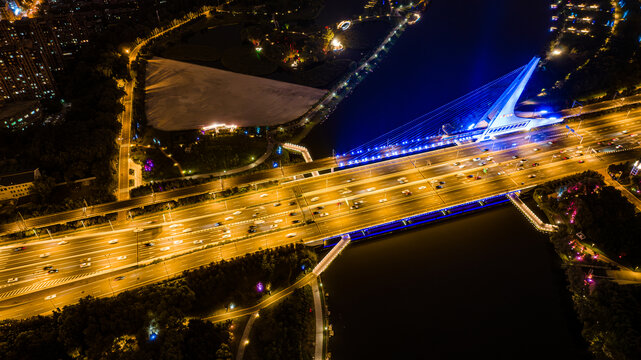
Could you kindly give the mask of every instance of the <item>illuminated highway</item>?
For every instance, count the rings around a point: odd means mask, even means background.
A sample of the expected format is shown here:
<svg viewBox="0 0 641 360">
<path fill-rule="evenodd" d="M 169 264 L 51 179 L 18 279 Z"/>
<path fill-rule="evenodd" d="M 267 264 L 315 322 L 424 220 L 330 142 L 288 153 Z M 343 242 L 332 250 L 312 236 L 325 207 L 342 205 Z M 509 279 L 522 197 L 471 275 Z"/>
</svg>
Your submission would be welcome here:
<svg viewBox="0 0 641 360">
<path fill-rule="evenodd" d="M 310 242 L 370 226 L 533 185 L 588 169 L 601 169 L 613 162 L 635 158 L 631 151 L 613 151 L 639 147 L 638 113 L 611 114 L 592 121 L 584 121 L 579 132 L 584 136 L 582 144 L 562 126 L 549 127 L 536 132 L 516 134 L 499 139 L 493 143 L 470 144 L 329 173 L 316 177 L 283 182 L 278 186 L 141 218 L 132 223 L 115 224 L 114 232 L 108 227 L 72 233 L 66 238 L 41 239 L 23 245 L 13 244 L 0 248 L 0 311 L 3 317 L 21 317 L 50 311 L 53 307 L 75 302 L 85 295 L 103 296 L 164 279 L 187 269 L 266 248 L 298 241 Z M 147 264 L 156 259 L 185 253 L 204 247 L 209 248 L 136 269 L 135 264 Z M 44 268 L 49 266 L 59 272 L 49 274 Z M 250 233 L 250 225 L 255 227 L 256 233 Z M 591 154 L 591 149 L 599 150 L 599 154 Z M 24 250 L 14 251 L 20 246 L 25 246 Z M 55 298 L 44 300 L 55 293 Z"/>
</svg>

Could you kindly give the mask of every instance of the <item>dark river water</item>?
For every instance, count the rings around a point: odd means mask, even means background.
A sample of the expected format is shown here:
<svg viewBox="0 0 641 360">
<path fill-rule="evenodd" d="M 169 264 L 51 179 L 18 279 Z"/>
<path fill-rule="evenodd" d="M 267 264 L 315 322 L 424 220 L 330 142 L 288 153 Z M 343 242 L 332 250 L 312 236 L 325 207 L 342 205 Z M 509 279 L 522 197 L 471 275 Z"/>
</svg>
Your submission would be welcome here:
<svg viewBox="0 0 641 360">
<path fill-rule="evenodd" d="M 580 325 L 574 313 L 558 258 L 546 236 L 537 232 L 513 206 L 507 205 L 495 209 L 392 236 L 350 244 L 322 276 L 330 313 L 329 319 L 335 334 L 328 343 L 334 359 L 583 359 L 586 347 L 580 337 Z"/>
<path fill-rule="evenodd" d="M 580 327 L 573 310 L 559 261 L 546 236 L 536 232 L 517 210 L 508 205 L 412 231 L 350 245 L 323 276 L 335 336 L 330 339 L 329 350 L 335 359 L 584 359 L 586 346 L 580 338 Z M 466 93 L 523 65 L 542 51 L 548 39 L 549 0 L 433 0 L 420 22 L 406 31 L 373 74 L 369 75 L 323 124 L 315 128 L 305 141 L 315 157 L 331 155 L 332 148 L 344 152 Z M 320 19 L 335 21 L 358 12 L 364 0 L 328 0 Z"/>
</svg>

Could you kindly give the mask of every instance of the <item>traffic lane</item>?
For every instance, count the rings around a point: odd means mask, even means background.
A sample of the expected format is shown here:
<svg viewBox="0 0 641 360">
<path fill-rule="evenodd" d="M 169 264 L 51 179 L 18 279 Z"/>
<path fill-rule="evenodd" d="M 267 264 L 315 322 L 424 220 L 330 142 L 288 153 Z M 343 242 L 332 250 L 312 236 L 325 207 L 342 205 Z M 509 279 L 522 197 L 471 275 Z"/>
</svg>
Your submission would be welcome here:
<svg viewBox="0 0 641 360">
<path fill-rule="evenodd" d="M 19 256 L 12 254 L 13 258 L 23 259 L 23 263 L 17 263 L 11 264 L 4 269 L 6 278 L 18 276 L 24 278 L 24 274 L 30 274 L 33 269 L 27 269 L 22 272 L 15 272 L 16 267 L 23 266 L 27 263 L 36 267 L 51 265 L 55 268 L 74 268 L 80 264 L 90 262 L 85 259 L 92 256 L 94 260 L 100 256 L 107 256 L 106 262 L 111 258 L 116 259 L 122 256 L 128 257 L 130 262 L 134 259 L 131 255 L 136 253 L 135 248 L 131 249 L 131 245 L 136 245 L 140 248 L 142 244 L 149 243 L 161 239 L 161 245 L 171 245 L 175 241 L 180 241 L 181 245 L 183 240 L 175 240 L 184 236 L 184 231 L 192 231 L 190 225 L 197 229 L 209 226 L 208 221 L 201 219 L 183 224 L 173 224 L 168 227 L 181 225 L 173 229 L 161 231 L 156 228 L 139 233 L 119 234 L 120 240 L 115 237 L 104 238 L 105 245 L 96 249 L 96 241 L 90 238 L 83 241 L 70 243 L 61 246 L 54 242 L 40 246 L 32 246 Z M 258 219 L 285 213 L 297 209 L 297 205 L 291 206 L 287 205 L 280 207 L 273 206 L 264 213 Z M 245 217 L 239 220 L 243 222 L 253 221 L 253 217 L 246 212 Z M 36 257 L 38 253 L 50 255 L 45 259 Z M 59 254 L 64 254 L 66 258 L 60 259 Z M 216 219 L 221 223 L 226 222 L 221 218 Z M 143 251 L 141 259 L 147 257 Z M 110 244 L 110 241 L 119 241 L 115 244 Z M 227 216 L 224 220 L 230 220 L 231 216 Z M 87 267 L 84 271 L 92 270 Z M 164 248 L 160 246 L 153 249 Z M 28 253 L 33 254 L 28 258 Z M 55 276 L 62 276 L 61 273 Z"/>
<path fill-rule="evenodd" d="M 382 184 L 384 186 L 388 184 Z M 276 192 L 277 193 L 278 193 L 277 189 Z M 416 179 L 411 179 L 414 180 Z"/>
<path fill-rule="evenodd" d="M 313 226 L 305 228 L 299 228 L 295 236 L 289 237 L 283 234 L 277 235 L 271 234 L 243 240 L 215 247 L 198 252 L 171 259 L 139 269 L 124 273 L 122 282 L 116 282 L 114 276 L 95 282 L 88 282 L 80 286 L 69 286 L 48 290 L 14 299 L 0 302 L 0 312 L 3 318 L 21 318 L 51 311 L 53 307 L 44 300 L 44 296 L 56 295 L 54 301 L 58 307 L 75 302 L 80 298 L 89 295 L 98 296 L 112 296 L 112 287 L 114 293 L 141 286 L 147 283 L 156 282 L 181 273 L 186 269 L 193 268 L 208 264 L 214 261 L 219 261 L 223 258 L 228 259 L 240 256 L 248 252 L 254 252 L 269 247 L 275 247 L 298 241 L 305 237 L 313 237 L 319 235 Z"/>
<path fill-rule="evenodd" d="M 100 205 L 89 209 L 90 212 L 108 211 L 110 205 L 114 211 L 126 204 L 121 202 L 119 203 L 115 203 Z M 46 223 L 53 221 L 46 216 L 39 218 L 27 219 L 27 226 L 31 227 L 36 226 L 40 226 Z M 163 199 L 176 196 L 180 196 L 181 194 L 173 192 L 164 192 L 162 196 Z M 191 192 L 203 190 L 204 191 L 206 187 L 208 191 L 211 190 L 211 185 L 203 184 L 203 189 L 195 188 L 189 188 Z M 140 205 L 144 203 L 149 203 L 149 201 L 144 201 L 140 199 L 132 199 L 129 201 L 133 204 Z M 82 209 L 79 209 L 68 212 L 67 214 L 75 214 L 75 216 L 80 216 L 77 214 L 81 214 Z M 64 217 L 58 214 L 54 214 L 50 216 L 59 218 Z M 331 163 L 331 161 L 325 160 L 326 162 Z M 612 115 L 611 118 L 615 118 Z M 509 136 L 507 142 L 510 138 Z"/>
<path fill-rule="evenodd" d="M 331 164 L 332 163 L 332 159 L 322 159 L 322 162 L 327 164 Z M 615 115 L 612 115 L 604 117 L 604 119 L 614 119 L 618 117 Z M 103 210 L 104 209 L 108 209 L 109 204 L 102 205 Z M 631 116 L 638 116 L 640 112 L 635 112 L 631 114 L 633 115 Z M 592 121 L 597 123 L 605 121 L 597 119 L 596 121 L 592 120 Z M 138 204 L 141 202 L 138 200 L 132 199 L 132 201 Z M 211 189 L 210 185 L 203 184 L 207 189 Z M 38 224 L 33 223 L 29 223 L 28 226 L 33 226 Z M 177 193 L 173 193 L 173 196 L 179 196 L 181 195 Z M 77 209 L 79 210 L 75 210 L 75 212 L 82 211 L 81 209 Z M 111 204 L 111 206 L 115 206 L 117 204 L 113 203 L 115 204 Z M 589 123 L 589 119 L 584 122 Z M 625 116 L 629 118 L 629 114 Z M 276 172 L 275 174 L 271 174 L 277 176 Z M 117 208 L 113 208 L 114 211 Z M 304 166 L 308 166 L 310 165 L 306 165 Z M 54 215 L 51 216 L 55 216 L 55 213 Z"/>
<path fill-rule="evenodd" d="M 145 237 L 140 241 L 124 238 L 120 246 L 110 248 L 108 243 L 100 249 L 90 253 L 79 253 L 84 258 L 49 259 L 19 272 L 11 271 L 10 276 L 20 276 L 22 280 L 28 279 L 47 280 L 91 273 L 99 269 L 135 264 L 138 260 L 142 261 L 191 249 L 195 249 L 213 242 L 227 241 L 246 236 L 250 222 L 245 221 L 202 232 L 170 234 L 164 238 Z M 263 222 L 256 230 L 260 231 L 275 230 L 274 225 L 286 228 L 293 226 L 292 221 L 297 220 L 299 224 L 305 222 L 301 213 L 291 217 L 287 211 L 254 220 Z M 45 270 L 41 272 L 47 275 L 43 278 L 39 269 L 40 265 L 51 265 L 60 272 L 55 274 L 47 274 Z M 93 264 L 82 269 L 79 264 L 89 261 Z M 225 239 L 225 234 L 229 234 L 229 240 Z M 16 288 L 13 287 L 2 291 L 8 291 Z M 91 257 L 88 261 L 84 256 Z M 145 244 L 154 244 L 149 247 Z M 223 232 L 223 228 L 229 232 Z M 31 276 L 32 270 L 35 275 Z"/>
<path fill-rule="evenodd" d="M 458 195 L 456 196 L 461 196 L 462 192 L 458 191 L 454 192 L 451 192 Z M 494 189 L 497 187 L 494 185 L 490 185 L 492 186 L 488 186 L 488 189 Z M 469 197 L 467 194 L 461 197 L 463 199 L 469 199 Z M 616 155 L 618 155 L 619 158 L 623 157 L 623 153 L 615 154 Z M 255 242 L 259 239 L 257 238 L 253 239 L 248 239 L 249 241 L 253 241 Z M 313 229 L 313 226 L 309 226 L 304 229 L 308 230 L 309 228 Z M 422 206 L 419 206 L 420 211 L 424 210 Z M 617 156 L 612 156 L 616 159 Z M 276 240 L 278 240 L 278 237 L 276 237 Z M 478 188 L 477 186 L 477 190 L 478 192 Z M 282 238 L 281 241 L 283 241 Z M 278 241 L 275 242 L 278 243 Z M 374 216 L 377 217 L 379 216 Z"/>
</svg>

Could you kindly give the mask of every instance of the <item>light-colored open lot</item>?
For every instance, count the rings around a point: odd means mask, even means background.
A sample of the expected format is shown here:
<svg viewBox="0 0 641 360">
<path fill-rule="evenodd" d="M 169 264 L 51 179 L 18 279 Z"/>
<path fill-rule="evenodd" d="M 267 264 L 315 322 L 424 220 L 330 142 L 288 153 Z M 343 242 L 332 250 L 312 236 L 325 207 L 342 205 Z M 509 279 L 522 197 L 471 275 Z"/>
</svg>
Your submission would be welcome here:
<svg viewBox="0 0 641 360">
<path fill-rule="evenodd" d="M 236 125 L 240 127 L 276 125 L 296 119 L 302 115 L 327 92 L 323 90 L 257 77 L 245 75 L 188 63 L 156 57 L 148 62 L 146 81 L 146 109 L 148 124 L 157 129 L 169 131 L 195 129 L 214 124 Z"/>
</svg>

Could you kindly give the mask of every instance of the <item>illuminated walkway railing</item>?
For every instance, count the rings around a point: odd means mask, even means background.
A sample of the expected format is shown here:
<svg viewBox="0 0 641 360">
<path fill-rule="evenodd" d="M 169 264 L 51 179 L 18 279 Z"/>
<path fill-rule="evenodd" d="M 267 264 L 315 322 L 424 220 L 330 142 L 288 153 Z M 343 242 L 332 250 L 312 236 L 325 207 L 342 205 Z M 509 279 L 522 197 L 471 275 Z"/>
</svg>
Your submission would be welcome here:
<svg viewBox="0 0 641 360">
<path fill-rule="evenodd" d="M 288 143 L 284 143 L 283 142 L 282 147 L 288 150 L 296 152 L 301 153 L 306 163 L 309 163 L 313 161 L 313 160 L 309 151 L 307 148 L 299 145 Z M 319 176 L 319 172 L 317 171 L 313 171 L 312 174 L 314 176 Z"/>
<path fill-rule="evenodd" d="M 558 226 L 545 223 L 526 205 L 522 201 L 519 197 L 518 193 L 511 193 L 507 195 L 510 200 L 526 217 L 537 229 L 543 232 L 555 232 L 558 230 Z"/>
<path fill-rule="evenodd" d="M 349 234 L 341 235 L 341 239 L 330 251 L 317 265 L 312 272 L 317 276 L 321 274 L 331 263 L 342 251 L 349 243 L 351 239 Z"/>
</svg>

